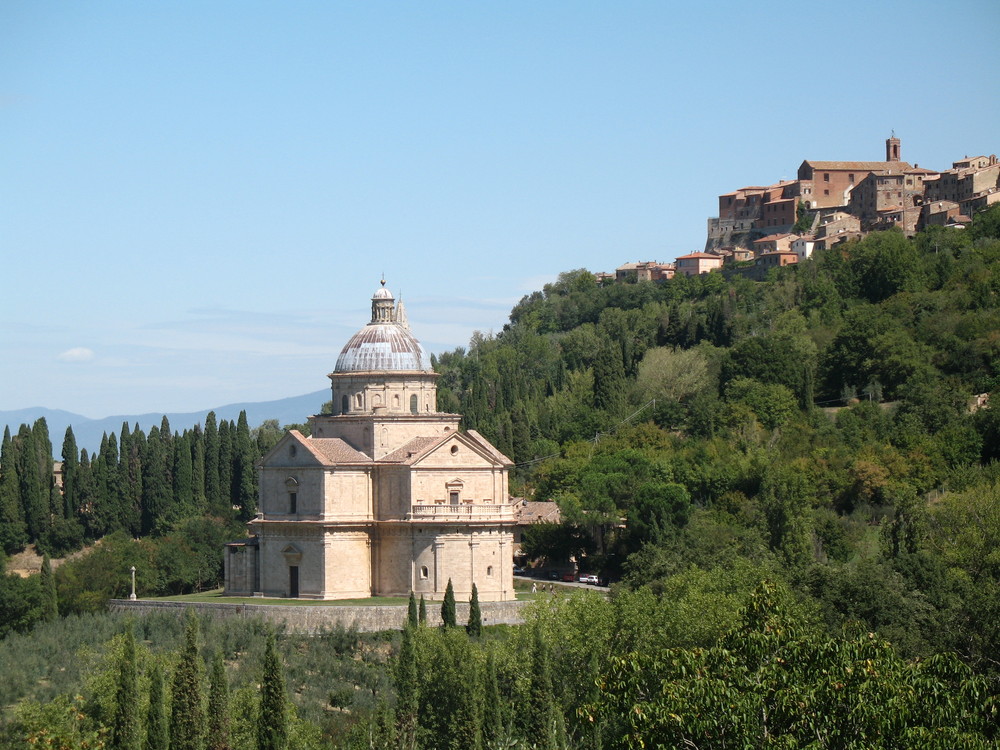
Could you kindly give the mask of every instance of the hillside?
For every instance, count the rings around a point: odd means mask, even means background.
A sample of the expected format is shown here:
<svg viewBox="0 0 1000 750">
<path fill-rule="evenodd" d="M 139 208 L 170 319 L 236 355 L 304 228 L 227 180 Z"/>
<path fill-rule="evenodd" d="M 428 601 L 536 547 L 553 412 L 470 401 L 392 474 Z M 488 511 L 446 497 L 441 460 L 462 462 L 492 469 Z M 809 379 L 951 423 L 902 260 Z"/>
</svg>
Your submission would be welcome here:
<svg viewBox="0 0 1000 750">
<path fill-rule="evenodd" d="M 908 239 L 895 231 L 871 235 L 774 272 L 762 283 L 716 273 L 655 283 L 599 285 L 586 270 L 570 271 L 516 305 L 504 330 L 437 358 L 439 410 L 459 413 L 516 461 L 512 493 L 559 503 L 562 522 L 527 528 L 521 547 L 531 562 L 571 566 L 612 580 L 612 596 L 543 596 L 525 628 L 491 630 L 412 628 L 360 661 L 371 666 L 365 676 L 322 668 L 312 660 L 337 659 L 359 646 L 351 633 L 318 637 L 292 699 L 344 747 L 393 746 L 405 732 L 470 748 L 477 731 L 509 746 L 558 733 L 552 747 L 728 746 L 734 744 L 806 746 L 820 738 L 862 737 L 865 747 L 988 747 L 995 743 L 1000 691 L 1000 412 L 994 400 L 1000 381 L 1000 206 L 967 230 L 937 229 Z M 46 663 L 73 660 L 68 646 L 43 639 L 58 623 L 77 644 L 87 627 L 71 617 L 31 630 L 58 613 L 93 618 L 106 642 L 117 627 L 102 612 L 109 597 L 126 595 L 133 564 L 144 596 L 206 590 L 220 584 L 222 542 L 238 537 L 256 510 L 255 463 L 282 434 L 273 423 L 252 429 L 245 415 L 178 431 L 169 422 L 107 436 L 95 455 L 68 444 L 64 494 L 51 487 L 50 436 L 40 423 L 17 430 L 0 451 L 0 542 L 14 555 L 32 542 L 53 556 L 97 543 L 48 574 L 0 577 L 0 630 L 12 661 L 34 664 L 32 677 L 10 687 L 8 701 L 20 700 L 41 733 L 54 722 L 24 699 L 47 696 Z M 62 675 L 59 690 L 93 696 L 102 688 Z M 220 625 L 213 638 L 224 643 L 250 623 Z M 103 714 L 92 705 L 72 714 L 99 727 Z M 234 670 L 248 651 L 236 647 L 227 657 Z M 148 634 L 160 626 L 148 619 L 137 626 Z"/>
</svg>

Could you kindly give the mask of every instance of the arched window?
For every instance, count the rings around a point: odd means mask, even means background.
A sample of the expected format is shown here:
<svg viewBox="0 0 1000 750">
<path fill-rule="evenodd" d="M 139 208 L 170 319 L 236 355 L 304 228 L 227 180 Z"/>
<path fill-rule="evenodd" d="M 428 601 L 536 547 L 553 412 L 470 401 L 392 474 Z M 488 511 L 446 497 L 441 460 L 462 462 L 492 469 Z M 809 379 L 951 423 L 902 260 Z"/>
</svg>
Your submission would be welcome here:
<svg viewBox="0 0 1000 750">
<path fill-rule="evenodd" d="M 399 410 L 400 406 L 400 398 L 398 394 L 394 394 L 393 399 L 393 409 L 397 411 Z"/>
<path fill-rule="evenodd" d="M 418 413 L 418 395 L 414 394 L 410 396 L 410 411 L 413 415 Z"/>
<path fill-rule="evenodd" d="M 493 574 L 493 567 L 488 565 L 487 570 L 487 576 L 492 578 Z"/>
<path fill-rule="evenodd" d="M 363 401 L 363 396 L 361 393 L 357 393 L 355 398 L 356 402 L 356 408 L 361 409 L 362 409 Z"/>
<path fill-rule="evenodd" d="M 349 409 L 349 400 L 348 395 L 344 394 L 341 400 L 341 413 L 347 413 Z"/>
<path fill-rule="evenodd" d="M 428 570 L 427 566 L 421 566 L 420 571 L 420 576 L 423 580 L 428 578 Z"/>
</svg>

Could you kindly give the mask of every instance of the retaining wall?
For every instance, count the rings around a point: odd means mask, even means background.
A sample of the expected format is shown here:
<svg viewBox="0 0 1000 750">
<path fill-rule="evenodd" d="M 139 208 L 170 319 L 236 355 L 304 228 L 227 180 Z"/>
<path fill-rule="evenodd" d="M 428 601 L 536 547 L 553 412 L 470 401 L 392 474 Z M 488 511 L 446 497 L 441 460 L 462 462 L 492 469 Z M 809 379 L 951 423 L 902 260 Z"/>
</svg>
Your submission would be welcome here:
<svg viewBox="0 0 1000 750">
<path fill-rule="evenodd" d="M 358 632 L 374 632 L 404 628 L 407 616 L 407 606 L 387 606 L 381 605 L 365 606 L 253 604 L 127 600 L 110 600 L 109 606 L 111 610 L 141 615 L 153 612 L 175 612 L 179 615 L 190 608 L 217 618 L 258 618 L 275 625 L 283 625 L 291 632 L 313 633 L 340 625 L 346 628 L 354 627 Z M 509 601 L 505 602 L 485 602 L 480 604 L 483 625 L 508 624 L 522 624 L 524 607 L 530 605 L 528 601 Z M 441 624 L 441 602 L 427 602 L 427 625 L 436 626 Z M 468 621 L 469 603 L 457 602 L 456 607 L 456 621 L 461 626 Z"/>
</svg>

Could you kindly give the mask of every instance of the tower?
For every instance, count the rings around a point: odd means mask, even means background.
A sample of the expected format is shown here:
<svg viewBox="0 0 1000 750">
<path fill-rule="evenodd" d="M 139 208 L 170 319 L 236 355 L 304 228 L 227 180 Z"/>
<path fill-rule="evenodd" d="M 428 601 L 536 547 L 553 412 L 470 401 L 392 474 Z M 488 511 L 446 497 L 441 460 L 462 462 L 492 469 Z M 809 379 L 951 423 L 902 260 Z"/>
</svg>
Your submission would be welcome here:
<svg viewBox="0 0 1000 750">
<path fill-rule="evenodd" d="M 890 138 L 886 139 L 886 162 L 897 162 L 901 160 L 901 141 L 895 135 L 893 130 Z"/>
</svg>

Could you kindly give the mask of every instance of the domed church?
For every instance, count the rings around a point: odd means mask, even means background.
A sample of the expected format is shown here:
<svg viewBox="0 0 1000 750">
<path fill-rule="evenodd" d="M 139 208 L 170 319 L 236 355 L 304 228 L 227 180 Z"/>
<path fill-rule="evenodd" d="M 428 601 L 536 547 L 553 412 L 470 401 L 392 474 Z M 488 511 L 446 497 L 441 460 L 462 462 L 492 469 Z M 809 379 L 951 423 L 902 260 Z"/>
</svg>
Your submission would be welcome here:
<svg viewBox="0 0 1000 750">
<path fill-rule="evenodd" d="M 225 593 L 229 595 L 321 599 L 422 595 L 428 599 L 442 599 L 450 578 L 457 599 L 468 598 L 475 582 L 481 601 L 514 600 L 512 533 L 515 520 L 508 488 L 508 472 L 513 463 L 475 430 L 459 431 L 460 415 L 437 412 L 435 372 L 423 347 L 410 331 L 402 302 L 397 302 L 383 283 L 372 297 L 371 321 L 351 337 L 341 352 L 331 375 L 333 413 L 309 417 L 311 437 L 291 429 L 259 463 L 259 514 L 248 524 L 251 538 L 227 545 L 225 557 Z"/>
</svg>

